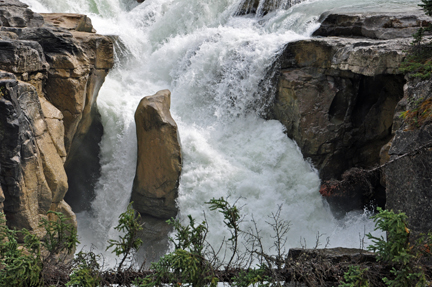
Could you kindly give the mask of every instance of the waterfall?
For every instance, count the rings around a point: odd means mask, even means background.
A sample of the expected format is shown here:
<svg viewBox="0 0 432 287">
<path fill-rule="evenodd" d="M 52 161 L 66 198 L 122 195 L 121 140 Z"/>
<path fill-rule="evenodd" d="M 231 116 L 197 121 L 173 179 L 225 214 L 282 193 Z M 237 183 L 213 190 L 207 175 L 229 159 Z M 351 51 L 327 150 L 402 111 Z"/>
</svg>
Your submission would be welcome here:
<svg viewBox="0 0 432 287">
<path fill-rule="evenodd" d="M 251 224 L 252 215 L 257 222 L 263 236 L 269 236 L 273 230 L 266 224 L 269 215 L 282 205 L 281 217 L 291 222 L 287 248 L 303 245 L 314 246 L 318 232 L 329 238 L 331 246 L 359 247 L 362 234 L 373 231 L 373 223 L 366 212 L 359 211 L 350 213 L 340 220 L 334 218 L 318 192 L 320 182 L 316 171 L 302 156 L 296 144 L 285 136 L 282 124 L 274 120 L 266 121 L 259 116 L 265 109 L 260 85 L 285 43 L 308 38 L 317 27 L 320 14 L 328 10 L 359 11 L 394 11 L 412 9 L 418 2 L 411 0 L 306 0 L 290 7 L 289 3 L 301 1 L 271 1 L 273 9 L 268 13 L 241 16 L 238 12 L 245 0 L 147 0 L 140 5 L 133 0 L 23 0 L 38 12 L 72 12 L 89 14 L 98 33 L 119 35 L 123 48 L 117 51 L 117 62 L 100 91 L 98 102 L 105 131 L 101 144 L 102 175 L 98 183 L 91 213 L 78 213 L 79 235 L 83 246 L 95 245 L 101 253 L 104 249 L 106 240 L 116 235 L 114 228 L 119 214 L 125 210 L 130 198 L 136 162 L 136 146 L 134 112 L 141 98 L 167 88 L 172 92 L 171 112 L 178 125 L 182 143 L 184 165 L 180 183 L 178 203 L 180 211 L 179 218 L 185 221 L 188 214 L 202 220 L 204 211 L 210 229 L 209 240 L 216 245 L 230 234 L 221 228 L 222 216 L 208 210 L 203 203 L 214 197 L 224 197 L 240 206 L 245 228 Z M 271 248 L 272 241 L 269 237 L 265 242 L 266 248 Z"/>
</svg>

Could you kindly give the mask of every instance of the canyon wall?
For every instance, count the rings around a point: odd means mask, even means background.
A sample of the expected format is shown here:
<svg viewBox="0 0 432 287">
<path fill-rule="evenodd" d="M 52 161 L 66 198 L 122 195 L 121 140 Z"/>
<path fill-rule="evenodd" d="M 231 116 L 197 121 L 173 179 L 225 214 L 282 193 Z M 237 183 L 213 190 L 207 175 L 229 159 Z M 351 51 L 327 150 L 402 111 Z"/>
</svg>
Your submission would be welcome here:
<svg viewBox="0 0 432 287">
<path fill-rule="evenodd" d="M 413 34 L 418 28 L 428 25 L 432 20 L 419 9 L 418 13 L 354 14 L 324 14 L 321 19 L 323 23 L 311 39 L 288 44 L 279 59 L 280 71 L 277 81 L 278 90 L 270 109 L 270 117 L 279 120 L 286 128 L 287 135 L 296 141 L 306 159 L 308 157 L 318 170 L 323 183 L 321 193 L 326 196 L 336 215 L 355 209 L 362 209 L 365 205 L 373 204 L 404 212 L 410 217 L 410 223 L 419 232 L 431 230 L 430 205 L 432 180 L 430 170 L 430 149 L 426 147 L 432 140 L 429 120 L 415 125 L 406 122 L 400 115 L 414 109 L 415 102 L 419 105 L 430 98 L 431 80 L 420 81 L 401 74 L 399 67 L 409 49 Z"/>
<path fill-rule="evenodd" d="M 48 210 L 61 211 L 75 221 L 75 215 L 64 199 L 66 192 L 70 190 L 64 165 L 71 166 L 82 150 L 84 140 L 96 125 L 101 129 L 96 103 L 98 92 L 109 70 L 113 65 L 113 45 L 108 37 L 95 34 L 90 19 L 84 15 L 70 14 L 38 14 L 31 11 L 28 6 L 16 0 L 6 0 L 0 2 L 0 18 L 3 24 L 0 33 L 0 191 L 1 210 L 6 216 L 8 225 L 13 228 L 26 228 L 40 235 L 39 219 L 45 216 Z"/>
</svg>

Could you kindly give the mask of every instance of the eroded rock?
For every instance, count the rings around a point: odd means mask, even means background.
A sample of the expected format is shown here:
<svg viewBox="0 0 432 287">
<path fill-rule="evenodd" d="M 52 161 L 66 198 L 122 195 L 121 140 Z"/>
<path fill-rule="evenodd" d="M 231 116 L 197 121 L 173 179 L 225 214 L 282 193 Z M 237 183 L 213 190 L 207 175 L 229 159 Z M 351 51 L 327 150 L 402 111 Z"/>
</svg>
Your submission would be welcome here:
<svg viewBox="0 0 432 287">
<path fill-rule="evenodd" d="M 41 15 L 30 10 L 27 5 L 17 0 L 4 0 L 0 2 L 0 18 L 3 27 L 41 27 L 44 23 L 43 19 Z"/>
<path fill-rule="evenodd" d="M 408 45 L 409 41 L 391 40 L 384 41 L 334 38 L 322 38 L 295 42 L 288 45 L 281 58 L 282 70 L 279 78 L 278 91 L 272 109 L 273 116 L 284 124 L 287 130 L 287 134 L 297 142 L 305 157 L 310 158 L 319 171 L 322 179 L 337 179 L 347 170 L 352 167 L 368 168 L 378 163 L 380 149 L 390 138 L 395 106 L 403 96 L 404 77 L 398 73 L 398 66 L 404 55 L 404 44 Z"/>
<path fill-rule="evenodd" d="M 63 167 L 63 162 L 51 138 L 45 119 L 36 89 L 30 84 L 17 81 L 15 76 L 11 73 L 1 72 L 0 88 L 1 92 L 0 108 L 1 110 L 0 127 L 0 180 L 4 195 L 4 210 L 6 214 L 8 226 L 18 228 L 26 228 L 42 236 L 43 231 L 39 226 L 39 219 L 49 210 L 51 205 L 61 201 L 68 188 L 66 174 Z"/>
<path fill-rule="evenodd" d="M 176 199 L 178 194 L 179 179 L 182 166 L 182 160 L 180 142 L 176 124 L 172 118 L 169 111 L 170 105 L 170 91 L 164 90 L 153 95 L 143 98 L 137 108 L 135 116 L 138 144 L 138 154 L 136 174 L 134 181 L 131 200 L 134 202 L 134 209 L 144 215 L 149 215 L 157 218 L 168 219 L 177 215 Z"/>
<path fill-rule="evenodd" d="M 89 18 L 84 15 L 72 14 L 44 14 L 45 19 L 40 15 L 29 10 L 26 5 L 16 0 L 1 0 L 0 5 L 0 18 L 3 23 L 0 33 L 0 70 L 0 87 L 2 93 L 0 99 L 0 178 L 0 209 L 5 212 L 8 225 L 17 229 L 26 228 L 40 235 L 44 231 L 39 228 L 39 219 L 46 216 L 48 210 L 61 211 L 71 218 L 71 222 L 76 225 L 75 215 L 64 199 L 66 192 L 75 191 L 69 187 L 64 164 L 72 170 L 82 171 L 87 179 L 91 177 L 93 171 L 99 172 L 98 150 L 92 150 L 92 165 L 88 164 L 88 157 L 81 157 L 77 168 L 70 156 L 80 155 L 80 149 L 87 148 L 83 143 L 90 132 L 94 136 L 94 126 L 101 126 L 96 104 L 98 92 L 109 70 L 113 65 L 113 48 L 110 38 L 95 34 Z M 101 135 L 99 131 L 99 138 L 89 144 L 97 147 Z M 91 171 L 79 166 L 92 167 Z M 85 189 L 78 191 L 89 192 Z"/>
</svg>

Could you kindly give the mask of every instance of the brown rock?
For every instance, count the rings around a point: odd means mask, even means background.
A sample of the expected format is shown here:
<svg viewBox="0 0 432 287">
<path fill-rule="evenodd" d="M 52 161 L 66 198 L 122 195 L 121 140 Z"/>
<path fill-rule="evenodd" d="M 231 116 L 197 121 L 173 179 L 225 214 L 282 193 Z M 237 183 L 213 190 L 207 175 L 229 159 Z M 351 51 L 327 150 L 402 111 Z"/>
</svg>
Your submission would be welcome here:
<svg viewBox="0 0 432 287">
<path fill-rule="evenodd" d="M 19 40 L 28 40 L 39 43 L 49 64 L 49 71 L 45 86 L 46 98 L 50 102 L 63 113 L 65 128 L 65 141 L 66 152 L 70 150 L 76 134 L 86 134 L 91 123 L 94 119 L 92 108 L 98 115 L 96 104 L 96 97 L 108 71 L 114 65 L 113 44 L 109 37 L 87 32 L 91 26 L 90 19 L 83 15 L 73 14 L 55 14 L 43 14 L 47 25 L 40 28 L 25 28 L 19 34 Z M 80 122 L 83 118 L 87 119 L 82 123 Z M 79 139 L 76 145 L 80 145 Z"/>
<path fill-rule="evenodd" d="M 0 213 L 3 213 L 4 211 L 3 209 L 4 205 L 3 203 L 5 199 L 3 190 L 2 189 L 0 184 Z"/>
<path fill-rule="evenodd" d="M 53 201 L 53 197 L 67 189 L 67 183 L 61 159 L 50 138 L 36 89 L 32 85 L 20 82 L 12 74 L 2 72 L 0 83 L 1 94 L 0 105 L 0 120 L 1 124 L 0 137 L 0 180 L 4 195 L 4 211 L 6 215 L 8 226 L 18 228 L 26 228 L 41 236 L 44 232 L 39 226 L 39 220 L 49 209 Z"/>
<path fill-rule="evenodd" d="M 403 96 L 404 77 L 398 74 L 398 65 L 403 59 L 405 44 L 409 45 L 409 40 L 390 40 L 384 41 L 357 39 L 329 38 L 321 38 L 292 43 L 287 46 L 280 60 L 282 70 L 279 78 L 278 91 L 272 108 L 273 118 L 278 119 L 286 128 L 288 136 L 297 142 L 304 156 L 311 159 L 319 171 L 322 180 L 339 179 L 344 172 L 352 167 L 369 168 L 379 163 L 379 153 L 383 145 L 389 141 L 392 136 L 391 130 L 396 104 Z"/>
<path fill-rule="evenodd" d="M 46 23 L 49 23 L 56 27 L 60 27 L 69 30 L 79 31 L 83 32 L 94 33 L 96 32 L 92 25 L 90 18 L 85 15 L 81 14 L 67 13 L 40 13 L 44 19 Z"/>
<path fill-rule="evenodd" d="M 97 110 L 96 99 L 100 88 L 108 71 L 113 65 L 113 44 L 109 37 L 96 35 L 88 16 L 76 14 L 44 14 L 45 22 L 42 16 L 29 10 L 27 5 L 17 0 L 2 0 L 0 4 L 0 19 L 3 25 L 0 34 L 0 69 L 16 74 L 0 71 L 0 210 L 5 212 L 8 225 L 17 229 L 26 228 L 37 234 L 42 235 L 43 231 L 39 226 L 39 218 L 45 218 L 48 210 L 61 211 L 71 218 L 72 222 L 76 225 L 75 215 L 63 199 L 68 189 L 68 184 L 64 164 L 69 164 L 69 170 L 81 170 L 87 178 L 94 176 L 86 168 L 77 168 L 69 162 L 76 162 L 89 166 L 80 154 L 80 150 L 89 150 L 83 143 L 88 144 L 88 134 L 99 136 L 89 144 L 97 147 L 102 133 L 101 128 L 95 133 L 95 126 L 101 127 L 99 114 Z M 95 170 L 99 169 L 98 150 L 91 149 Z M 67 151 L 72 151 L 68 156 Z M 70 158 L 75 157 L 75 161 Z"/>
<path fill-rule="evenodd" d="M 179 178 L 181 173 L 182 161 L 180 143 L 176 124 L 172 118 L 169 111 L 170 105 L 170 91 L 164 90 L 142 99 L 136 111 L 135 116 L 138 144 L 138 152 L 137 169 L 132 192 L 132 200 L 134 203 L 134 208 L 143 215 L 150 215 L 159 218 L 166 218 L 175 217 L 177 213 L 176 200 L 178 193 Z"/>
<path fill-rule="evenodd" d="M 49 133 L 56 148 L 58 153 L 64 162 L 66 159 L 66 152 L 64 144 L 64 131 L 63 114 L 59 110 L 43 97 L 40 97 L 41 106 L 45 119 Z"/>
</svg>

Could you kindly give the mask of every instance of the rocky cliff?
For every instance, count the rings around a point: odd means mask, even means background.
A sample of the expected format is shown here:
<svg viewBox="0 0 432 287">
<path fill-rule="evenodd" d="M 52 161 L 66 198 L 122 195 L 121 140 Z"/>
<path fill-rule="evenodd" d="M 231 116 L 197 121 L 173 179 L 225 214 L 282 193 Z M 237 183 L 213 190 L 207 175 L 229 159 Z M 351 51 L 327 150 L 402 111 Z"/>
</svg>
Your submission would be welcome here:
<svg viewBox="0 0 432 287">
<path fill-rule="evenodd" d="M 83 139 L 88 139 L 89 133 L 99 129 L 101 136 L 101 128 L 96 103 L 98 92 L 109 70 L 113 65 L 113 48 L 111 40 L 107 37 L 95 34 L 90 19 L 84 15 L 70 14 L 36 14 L 18 0 L 5 0 L 0 2 L 0 18 L 2 25 L 0 32 L 0 191 L 1 210 L 6 214 L 7 224 L 11 227 L 28 229 L 40 234 L 39 219 L 45 216 L 48 210 L 62 211 L 74 219 L 74 214 L 64 199 L 66 192 L 71 193 L 65 168 L 74 169 L 74 165 L 82 150 Z"/>
<path fill-rule="evenodd" d="M 428 121 L 408 130 L 399 115 L 409 108 L 406 103 L 420 97 L 424 100 L 430 97 L 430 81 L 418 82 L 400 73 L 399 66 L 404 58 L 412 40 L 411 36 L 417 29 L 432 21 L 419 10 L 418 13 L 356 14 L 323 14 L 321 26 L 310 40 L 300 41 L 287 45 L 279 60 L 281 68 L 278 78 L 278 90 L 271 108 L 271 116 L 283 123 L 289 137 L 295 140 L 306 158 L 310 158 L 325 183 L 321 189 L 322 195 L 327 196 L 335 211 L 344 212 L 348 210 L 359 209 L 372 201 L 383 206 L 386 201 L 389 208 L 405 211 L 415 221 L 426 214 L 422 210 L 429 210 L 431 179 L 425 148 L 420 154 L 407 156 L 403 160 L 394 160 L 398 156 L 408 153 L 432 140 Z M 376 168 L 390 160 L 394 161 L 381 168 Z"/>
</svg>

